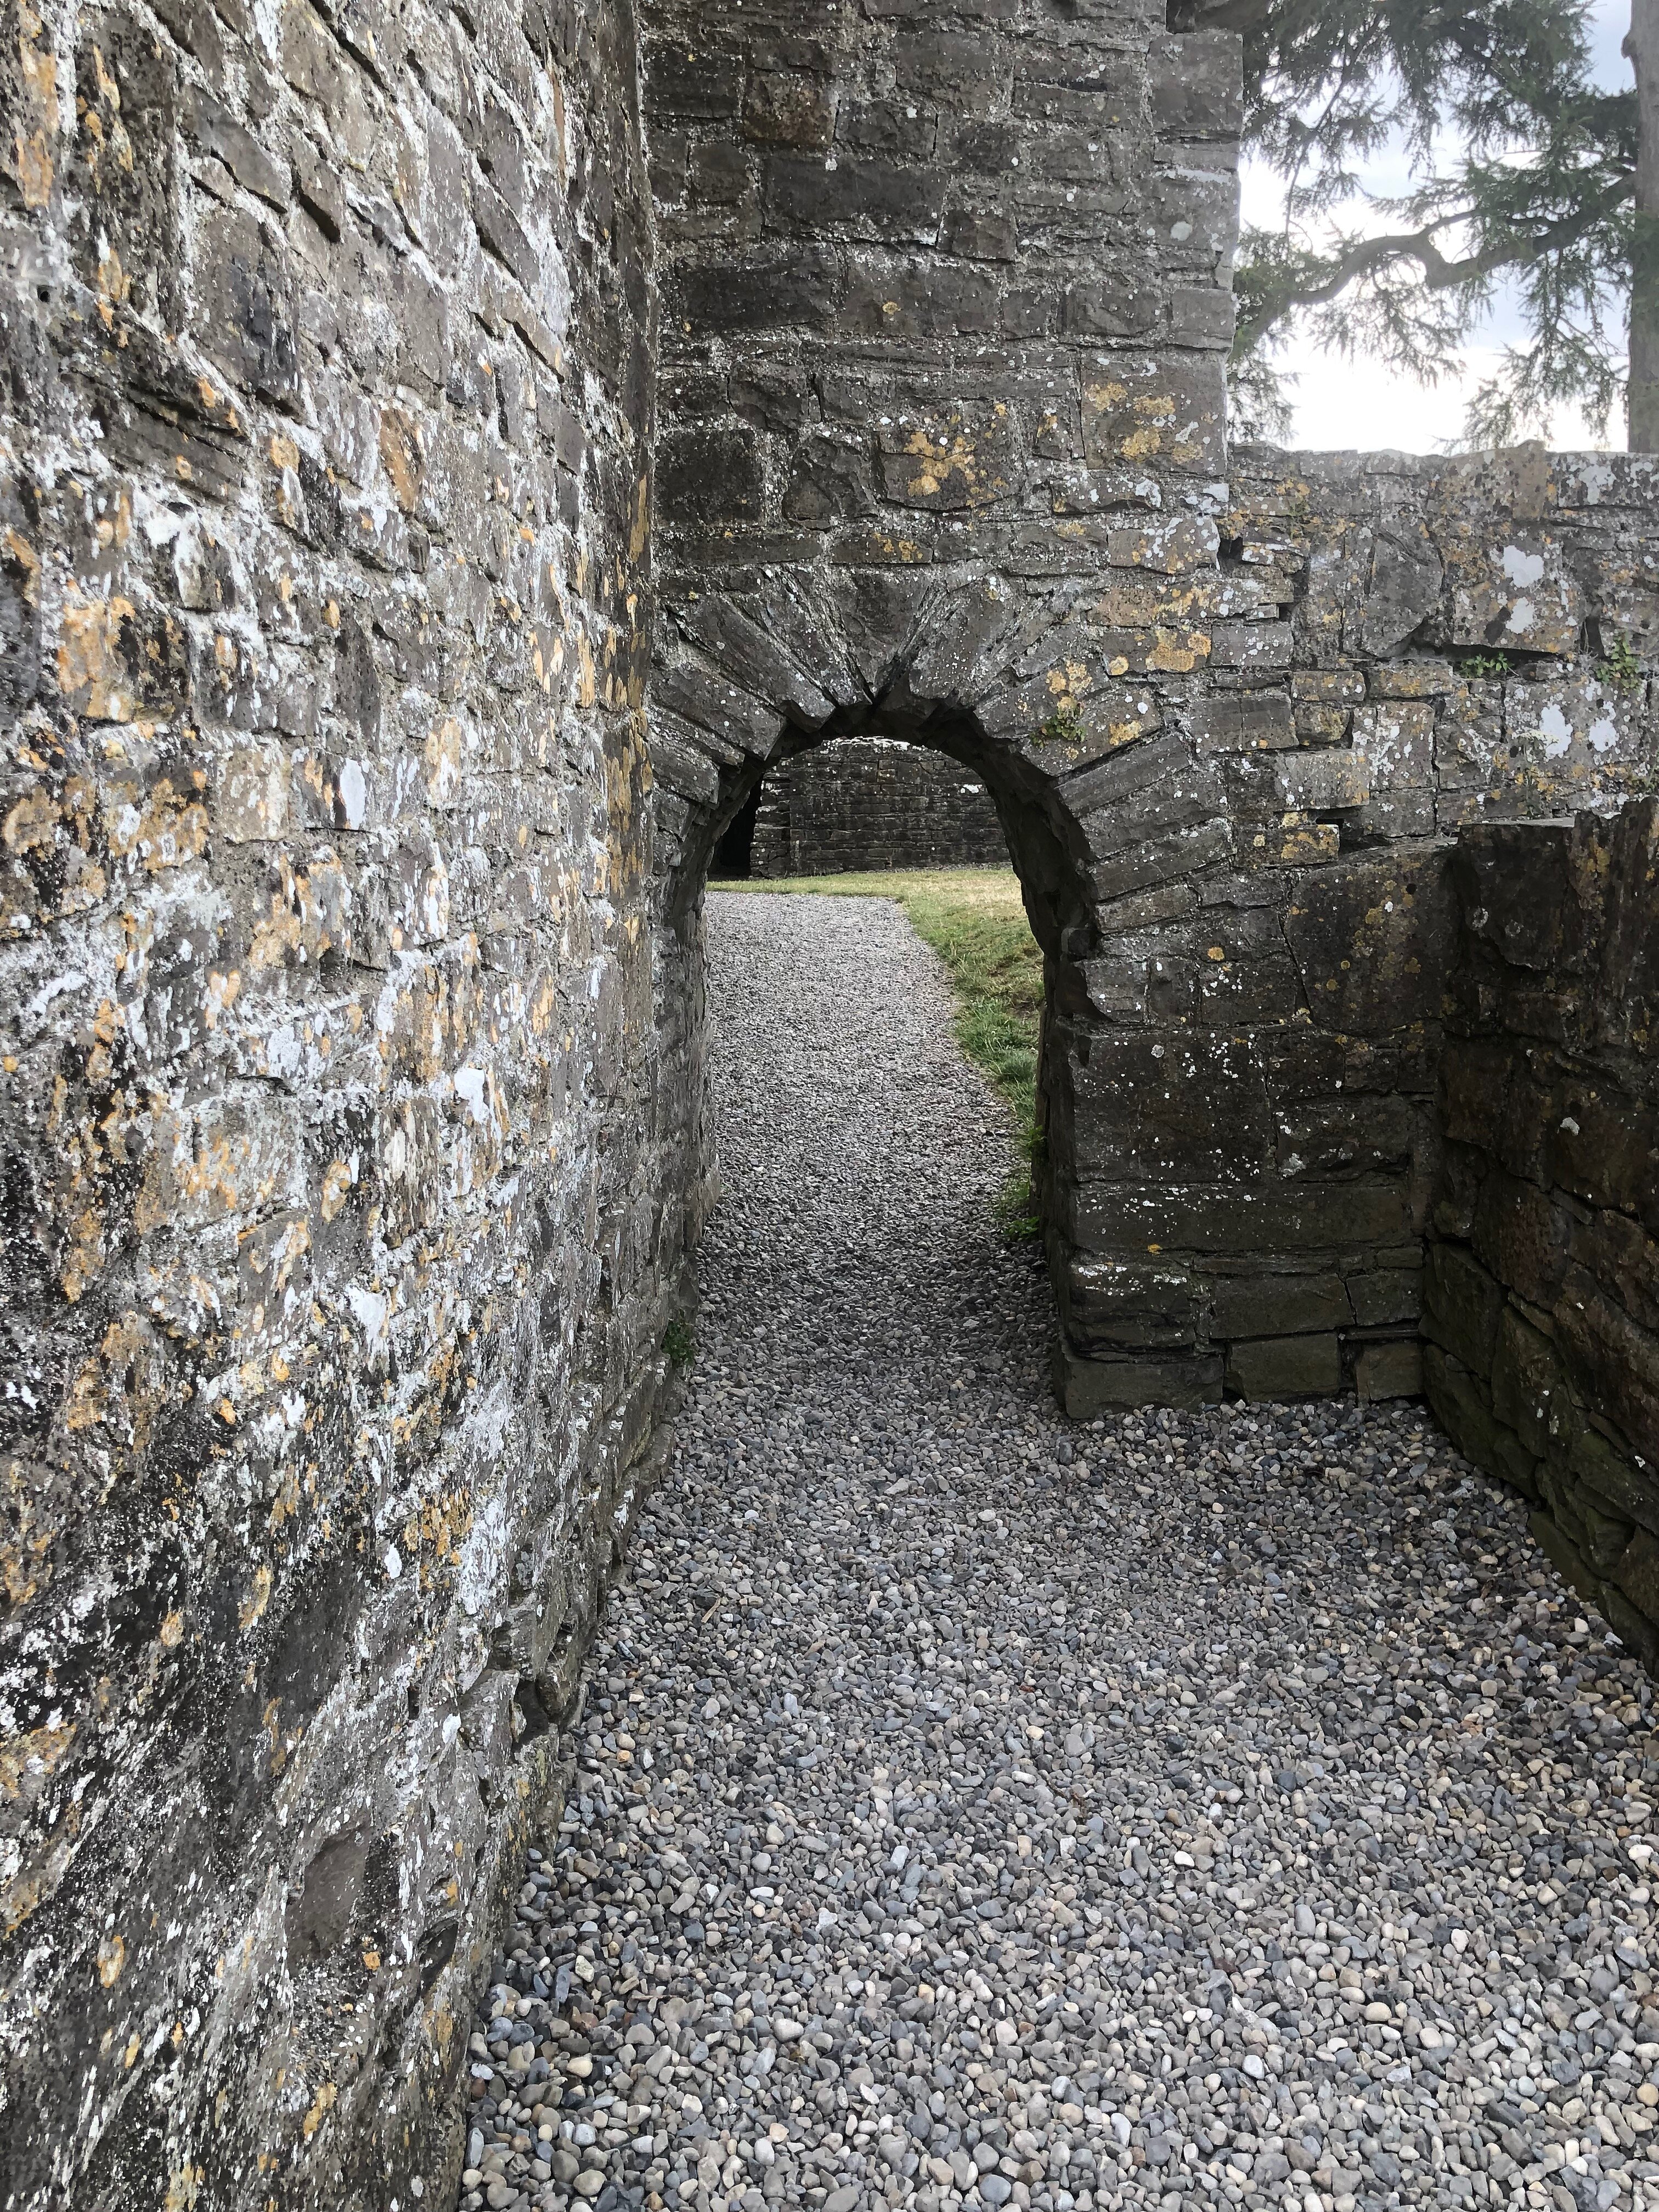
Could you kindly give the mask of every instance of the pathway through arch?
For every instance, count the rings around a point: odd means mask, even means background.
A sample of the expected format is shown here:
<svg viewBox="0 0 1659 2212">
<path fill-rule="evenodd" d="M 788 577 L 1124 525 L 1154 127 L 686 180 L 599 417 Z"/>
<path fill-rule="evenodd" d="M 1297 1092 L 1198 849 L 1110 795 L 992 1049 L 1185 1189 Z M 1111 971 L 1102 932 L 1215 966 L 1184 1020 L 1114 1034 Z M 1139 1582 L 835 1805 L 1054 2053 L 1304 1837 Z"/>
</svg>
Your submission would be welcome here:
<svg viewBox="0 0 1659 2212">
<path fill-rule="evenodd" d="M 1428 2204 L 1640 2205 L 1659 2176 L 1648 2157 L 1659 2025 L 1647 1976 L 1646 1686 L 1530 1545 L 1520 1503 L 1458 1462 L 1416 1407 L 1329 1406 L 1133 1415 L 1079 1431 L 1054 1410 L 1044 1370 L 1053 1317 L 1036 1261 L 1000 1242 L 990 1206 L 1008 1164 L 1006 1118 L 955 1048 L 943 974 L 888 903 L 736 894 L 708 900 L 712 1059 L 725 1194 L 707 1232 L 697 1354 L 672 1474 L 646 1515 L 590 1656 L 565 1820 L 536 1862 L 474 2040 L 465 2206 L 805 2209 L 1284 2205 L 1305 2212 Z"/>
</svg>

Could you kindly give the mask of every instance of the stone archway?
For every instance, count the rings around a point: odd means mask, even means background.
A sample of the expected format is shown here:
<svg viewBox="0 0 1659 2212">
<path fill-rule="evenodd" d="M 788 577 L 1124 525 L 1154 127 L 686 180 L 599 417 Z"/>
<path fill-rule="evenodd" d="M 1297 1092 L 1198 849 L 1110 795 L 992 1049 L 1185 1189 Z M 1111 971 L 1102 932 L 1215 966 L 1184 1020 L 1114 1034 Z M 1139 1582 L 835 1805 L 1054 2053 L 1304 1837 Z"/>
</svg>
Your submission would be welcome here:
<svg viewBox="0 0 1659 2212">
<path fill-rule="evenodd" d="M 1434 1142 L 1431 1094 L 1446 920 L 1431 842 L 1387 790 L 1389 733 L 1351 734 L 1340 673 L 1293 684 L 1293 604 L 1310 591 L 1289 519 L 1232 512 L 1224 422 L 1240 57 L 1230 33 L 1173 38 L 1129 11 L 1021 0 L 963 30 L 928 11 L 656 0 L 645 10 L 646 95 L 664 265 L 662 416 L 654 482 L 659 613 L 648 728 L 656 778 L 663 983 L 698 1087 L 697 891 L 714 838 L 769 761 L 817 738 L 874 725 L 956 749 L 994 793 L 1044 957 L 1045 1229 L 1062 1327 L 1058 1378 L 1070 1409 L 1215 1397 L 1417 1387 L 1416 1282 Z"/>
</svg>

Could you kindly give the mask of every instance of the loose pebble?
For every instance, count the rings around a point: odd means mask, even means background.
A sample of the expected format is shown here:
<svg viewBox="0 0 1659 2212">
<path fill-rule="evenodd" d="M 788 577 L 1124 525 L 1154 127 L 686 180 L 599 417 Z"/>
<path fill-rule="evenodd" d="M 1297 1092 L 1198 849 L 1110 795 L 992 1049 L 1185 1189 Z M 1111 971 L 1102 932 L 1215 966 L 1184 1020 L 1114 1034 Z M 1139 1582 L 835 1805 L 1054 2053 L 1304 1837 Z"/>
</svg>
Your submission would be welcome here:
<svg viewBox="0 0 1659 2212">
<path fill-rule="evenodd" d="M 1036 1255 L 1000 1241 L 990 1207 L 1009 1160 L 1007 1118 L 958 1054 L 945 981 L 896 908 L 878 902 L 730 895 L 708 900 L 711 1078 L 725 1194 L 706 1233 L 697 1355 L 672 1473 L 646 1513 L 589 1656 L 564 1817 L 538 1846 L 473 2035 L 464 2207 L 710 2212 L 1262 2208 L 1311 2212 L 1489 2205 L 1578 2212 L 1658 2207 L 1659 2011 L 1652 1976 L 1650 1686 L 1531 1544 L 1521 1502 L 1469 1469 L 1416 1406 L 1237 1407 L 1066 1425 L 1046 1382 L 1053 1307 Z"/>
</svg>

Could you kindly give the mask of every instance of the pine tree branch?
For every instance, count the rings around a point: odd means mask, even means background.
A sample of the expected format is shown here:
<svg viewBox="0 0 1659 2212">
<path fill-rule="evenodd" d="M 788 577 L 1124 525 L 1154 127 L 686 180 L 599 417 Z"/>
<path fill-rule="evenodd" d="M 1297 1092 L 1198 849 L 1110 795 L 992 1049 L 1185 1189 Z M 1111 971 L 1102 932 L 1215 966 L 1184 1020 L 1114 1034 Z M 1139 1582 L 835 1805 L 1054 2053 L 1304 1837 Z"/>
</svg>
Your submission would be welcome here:
<svg viewBox="0 0 1659 2212">
<path fill-rule="evenodd" d="M 1578 208 L 1533 232 L 1494 241 L 1478 252 L 1454 260 L 1447 259 L 1436 243 L 1437 234 L 1476 216 L 1474 208 L 1448 213 L 1414 232 L 1387 234 L 1353 241 L 1337 256 L 1310 264 L 1322 273 L 1311 281 L 1283 281 L 1265 289 L 1258 307 L 1241 319 L 1234 349 L 1238 357 L 1254 349 L 1285 316 L 1297 309 L 1328 303 L 1358 279 L 1375 276 L 1400 262 L 1415 261 L 1421 269 L 1424 288 L 1431 293 L 1474 286 L 1500 270 L 1531 266 L 1551 254 L 1568 250 L 1632 197 L 1635 179 L 1628 175 L 1618 178 Z"/>
</svg>

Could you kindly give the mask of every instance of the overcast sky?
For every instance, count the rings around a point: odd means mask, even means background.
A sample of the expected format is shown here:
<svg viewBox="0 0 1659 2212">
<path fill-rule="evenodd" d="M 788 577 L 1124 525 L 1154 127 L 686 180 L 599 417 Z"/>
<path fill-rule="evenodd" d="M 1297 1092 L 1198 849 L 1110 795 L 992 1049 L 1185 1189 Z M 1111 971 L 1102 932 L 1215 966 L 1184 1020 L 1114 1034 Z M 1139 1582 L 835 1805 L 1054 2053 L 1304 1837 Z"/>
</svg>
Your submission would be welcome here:
<svg viewBox="0 0 1659 2212">
<path fill-rule="evenodd" d="M 1466 352 L 1466 373 L 1460 380 L 1426 388 L 1364 359 L 1346 360 L 1298 344 L 1285 349 L 1280 364 L 1298 374 L 1291 394 L 1296 420 L 1286 443 L 1304 449 L 1358 448 L 1435 452 L 1460 432 L 1468 397 L 1497 364 L 1505 344 L 1520 339 L 1522 326 L 1500 301 L 1486 326 Z M 1620 46 L 1630 23 L 1630 0 L 1595 0 L 1591 10 L 1595 74 L 1608 86 L 1629 86 L 1634 79 Z M 1243 181 L 1244 219 L 1268 225 L 1283 205 L 1279 181 L 1257 164 L 1246 163 Z M 1565 410 L 1558 417 L 1549 442 L 1559 450 L 1596 443 L 1577 413 Z M 1403 165 L 1383 155 L 1366 173 L 1370 189 L 1391 195 L 1406 188 Z M 1610 422 L 1606 441 L 1620 447 L 1625 441 L 1622 421 Z"/>
</svg>

